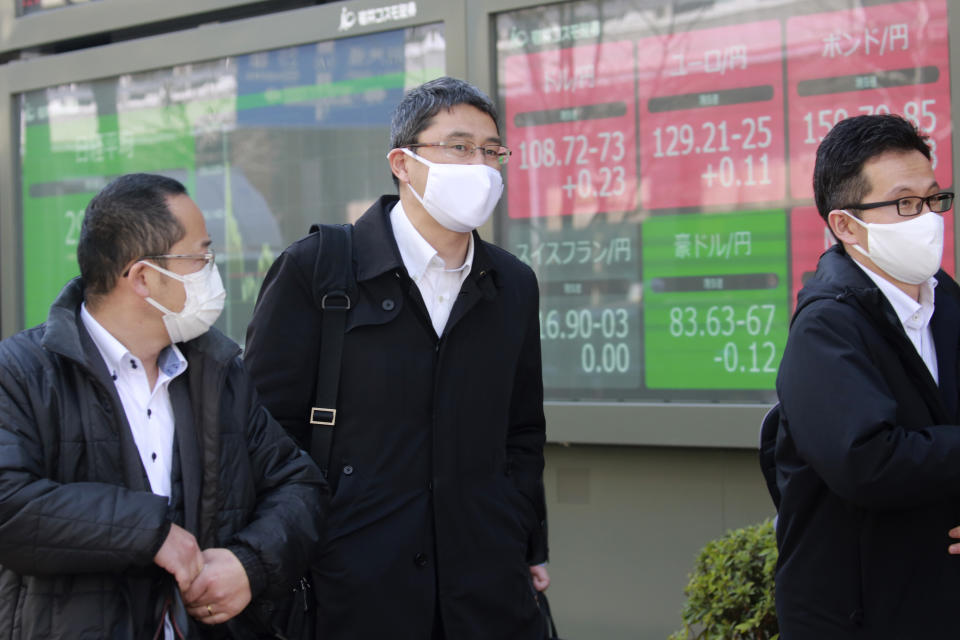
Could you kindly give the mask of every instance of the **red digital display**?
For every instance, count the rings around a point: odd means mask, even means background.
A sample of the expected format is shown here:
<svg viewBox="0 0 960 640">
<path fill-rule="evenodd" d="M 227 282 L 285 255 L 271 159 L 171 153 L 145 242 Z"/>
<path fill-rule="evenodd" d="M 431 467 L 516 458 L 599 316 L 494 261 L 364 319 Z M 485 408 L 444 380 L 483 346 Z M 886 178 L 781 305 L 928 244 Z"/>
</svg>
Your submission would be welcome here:
<svg viewBox="0 0 960 640">
<path fill-rule="evenodd" d="M 816 270 L 818 257 L 836 241 L 815 207 L 797 207 L 790 212 L 791 283 L 792 287 L 791 300 L 791 310 L 795 309 L 797 294 L 805 282 Z M 951 276 L 955 275 L 954 234 L 954 221 L 953 210 L 944 214 L 944 248 L 941 266 Z"/>
<path fill-rule="evenodd" d="M 633 48 L 632 42 L 612 42 L 507 57 L 505 61 L 504 87 L 507 143 L 514 152 L 508 166 L 508 209 L 510 217 L 515 218 L 633 210 L 636 205 L 637 178 Z"/>
<path fill-rule="evenodd" d="M 640 39 L 637 44 L 638 86 L 641 99 L 641 196 L 644 208 L 690 207 L 783 200 L 785 191 L 782 52 L 781 25 L 775 20 Z"/>
<path fill-rule="evenodd" d="M 910 119 L 927 135 L 934 154 L 934 167 L 939 183 L 945 188 L 952 184 L 952 170 L 948 26 L 945 0 L 921 0 L 791 18 L 787 20 L 787 64 L 791 162 L 791 194 L 797 198 L 812 198 L 812 177 L 816 150 L 823 137 L 837 121 L 850 116 L 877 113 L 899 113 Z"/>
</svg>

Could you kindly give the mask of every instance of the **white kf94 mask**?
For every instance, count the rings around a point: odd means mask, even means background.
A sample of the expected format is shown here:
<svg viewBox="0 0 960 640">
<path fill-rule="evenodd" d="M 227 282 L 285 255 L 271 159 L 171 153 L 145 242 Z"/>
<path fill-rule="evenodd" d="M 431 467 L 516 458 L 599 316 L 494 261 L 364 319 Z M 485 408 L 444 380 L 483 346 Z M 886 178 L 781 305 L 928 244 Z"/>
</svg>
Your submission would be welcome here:
<svg viewBox="0 0 960 640">
<path fill-rule="evenodd" d="M 918 215 L 903 222 L 885 224 L 867 223 L 844 210 L 845 214 L 867 230 L 867 243 L 869 250 L 865 250 L 858 244 L 853 245 L 856 250 L 873 261 L 878 267 L 897 280 L 906 283 L 916 285 L 925 282 L 939 270 L 942 258 L 944 225 L 942 216 L 934 211 Z"/>
<path fill-rule="evenodd" d="M 401 148 L 402 152 L 427 166 L 429 170 L 422 198 L 411 185 L 406 183 L 413 195 L 430 215 L 443 227 L 454 232 L 469 232 L 483 225 L 489 218 L 502 194 L 503 188 L 502 176 L 498 170 L 484 164 L 451 164 L 431 162 L 405 148 Z"/>
<path fill-rule="evenodd" d="M 173 343 L 186 342 L 203 334 L 214 324 L 223 309 L 225 300 L 225 291 L 215 263 L 211 262 L 196 272 L 184 275 L 175 273 L 144 260 L 143 263 L 171 278 L 183 283 L 185 291 L 185 300 L 183 309 L 178 312 L 171 311 L 151 297 L 146 298 L 147 302 L 164 313 L 163 322 Z"/>
</svg>

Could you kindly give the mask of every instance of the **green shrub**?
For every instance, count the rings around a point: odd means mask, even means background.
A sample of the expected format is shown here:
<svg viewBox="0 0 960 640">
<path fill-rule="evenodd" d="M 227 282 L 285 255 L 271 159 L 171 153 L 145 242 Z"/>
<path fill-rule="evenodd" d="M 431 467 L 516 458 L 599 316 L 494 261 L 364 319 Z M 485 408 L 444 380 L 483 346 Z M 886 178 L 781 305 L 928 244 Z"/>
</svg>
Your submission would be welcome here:
<svg viewBox="0 0 960 640">
<path fill-rule="evenodd" d="M 777 552 L 773 523 L 768 520 L 759 524 L 731 531 L 719 539 L 709 542 L 699 554 L 695 568 L 684 591 L 688 599 L 682 610 L 683 629 L 672 634 L 668 640 L 777 640 L 778 630 L 774 602 L 774 574 L 777 558 Z"/>
</svg>

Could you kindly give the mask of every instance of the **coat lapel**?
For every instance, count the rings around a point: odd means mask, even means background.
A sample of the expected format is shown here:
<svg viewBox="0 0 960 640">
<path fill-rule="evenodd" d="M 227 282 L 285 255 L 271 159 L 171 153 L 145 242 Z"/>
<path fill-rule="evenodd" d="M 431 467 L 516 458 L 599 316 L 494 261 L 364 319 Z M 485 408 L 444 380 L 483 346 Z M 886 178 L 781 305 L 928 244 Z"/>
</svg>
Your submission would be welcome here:
<svg viewBox="0 0 960 640">
<path fill-rule="evenodd" d="M 956 420 L 958 416 L 958 380 L 957 375 L 959 338 L 957 328 L 960 321 L 960 305 L 953 296 L 940 294 L 944 287 L 939 285 L 935 291 L 935 310 L 930 324 L 936 351 L 940 392 L 946 409 L 951 420 Z"/>
<path fill-rule="evenodd" d="M 954 420 L 946 397 L 941 393 L 944 374 L 940 373 L 940 387 L 934 379 L 919 353 L 908 337 L 900 321 L 886 297 L 879 288 L 872 287 L 853 291 L 859 300 L 866 315 L 871 318 L 881 335 L 885 335 L 890 342 L 893 349 L 897 353 L 904 369 L 916 385 L 930 411 L 934 422 L 940 424 Z M 939 359 L 940 347 L 934 332 L 935 347 L 938 354 L 938 369 L 943 367 Z M 953 393 L 953 402 L 956 407 L 956 394 Z M 938 309 L 934 314 L 936 318 Z"/>
<path fill-rule="evenodd" d="M 493 268 L 485 247 L 478 234 L 474 231 L 474 258 L 470 273 L 464 282 L 452 309 L 444 330 L 444 335 L 449 334 L 456 325 L 481 299 L 492 300 L 496 298 L 498 291 Z"/>
</svg>

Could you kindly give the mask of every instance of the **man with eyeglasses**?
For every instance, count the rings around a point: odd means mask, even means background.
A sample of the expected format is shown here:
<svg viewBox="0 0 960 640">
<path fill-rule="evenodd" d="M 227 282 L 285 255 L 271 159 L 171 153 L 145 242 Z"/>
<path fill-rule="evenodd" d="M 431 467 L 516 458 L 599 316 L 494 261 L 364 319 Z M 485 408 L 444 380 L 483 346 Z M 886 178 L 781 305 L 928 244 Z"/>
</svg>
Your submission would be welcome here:
<svg viewBox="0 0 960 640">
<path fill-rule="evenodd" d="M 817 270 L 800 293 L 777 380 L 780 413 L 775 442 L 776 491 L 780 495 L 777 537 L 780 556 L 776 576 L 776 604 L 782 640 L 814 638 L 946 638 L 958 635 L 955 608 L 960 599 L 960 545 L 950 545 L 960 531 L 960 431 L 958 357 L 960 346 L 960 286 L 941 269 L 945 213 L 952 207 L 954 194 L 944 190 L 934 175 L 930 146 L 911 123 L 896 115 L 866 115 L 842 120 L 827 135 L 818 148 L 813 182 L 816 207 L 839 243 L 821 255 Z"/>
<path fill-rule="evenodd" d="M 343 339 L 336 410 L 323 427 L 310 425 L 323 341 L 322 280 L 338 268 L 319 254 L 322 234 L 314 233 L 290 246 L 272 266 L 262 287 L 247 337 L 245 361 L 269 410 L 307 448 L 320 429 L 332 429 L 332 447 L 316 461 L 326 469 L 333 493 L 327 534 L 314 574 L 319 636 L 327 640 L 440 640 L 540 639 L 545 633 L 534 592 L 548 585 L 545 505 L 542 480 L 545 433 L 538 317 L 538 287 L 533 271 L 513 256 L 481 239 L 476 230 L 487 221 L 502 194 L 502 168 L 510 155 L 501 138 L 494 103 L 476 87 L 454 78 L 440 78 L 409 91 L 393 114 L 388 161 L 399 195 L 382 197 L 353 225 L 351 301 Z"/>
<path fill-rule="evenodd" d="M 254 638 L 267 631 L 265 597 L 287 598 L 318 541 L 326 488 L 318 469 L 259 404 L 235 343 L 211 327 L 223 308 L 224 294 L 202 214 L 179 181 L 158 175 L 132 174 L 115 179 L 88 203 L 76 251 L 81 275 L 68 283 L 54 302 L 45 323 L 0 342 L 0 636 L 7 638 Z"/>
</svg>

